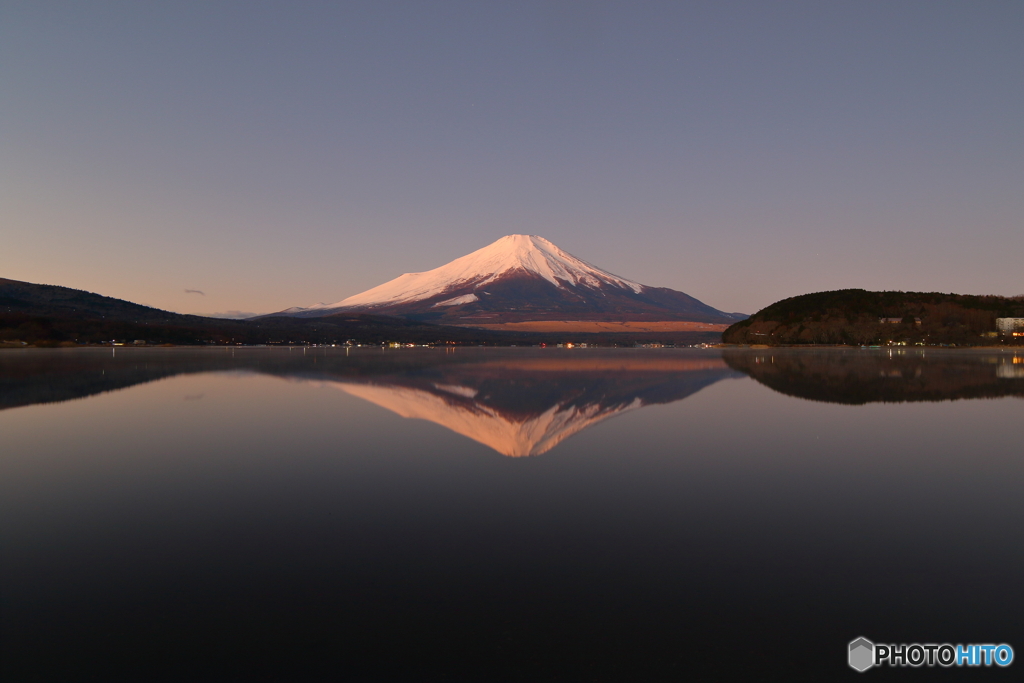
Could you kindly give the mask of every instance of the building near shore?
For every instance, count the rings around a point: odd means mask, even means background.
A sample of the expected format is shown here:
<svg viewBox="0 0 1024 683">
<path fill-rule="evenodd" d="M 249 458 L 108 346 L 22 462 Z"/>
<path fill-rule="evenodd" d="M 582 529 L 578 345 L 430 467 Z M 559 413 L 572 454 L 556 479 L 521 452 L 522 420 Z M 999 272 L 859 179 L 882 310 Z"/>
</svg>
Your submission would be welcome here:
<svg viewBox="0 0 1024 683">
<path fill-rule="evenodd" d="M 1019 333 L 1024 332 L 1024 318 L 1016 317 L 1018 318 L 996 318 L 996 326 L 999 333 L 1003 335 L 1011 335 L 1015 333 Z"/>
</svg>

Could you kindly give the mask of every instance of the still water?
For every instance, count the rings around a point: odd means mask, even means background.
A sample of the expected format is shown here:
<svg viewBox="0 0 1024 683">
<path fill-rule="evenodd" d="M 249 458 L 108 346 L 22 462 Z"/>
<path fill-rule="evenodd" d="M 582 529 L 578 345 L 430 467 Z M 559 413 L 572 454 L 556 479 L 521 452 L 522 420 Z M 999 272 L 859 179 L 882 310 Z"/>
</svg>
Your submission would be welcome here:
<svg viewBox="0 0 1024 683">
<path fill-rule="evenodd" d="M 839 680 L 858 676 L 846 664 L 846 644 L 860 635 L 877 642 L 1008 643 L 1024 654 L 1021 578 L 1024 574 L 1024 354 L 1000 351 L 463 349 L 146 349 L 0 350 L 0 675 L 10 681 L 381 680 L 767 680 Z M 955 678 L 966 671 L 872 670 L 872 678 Z M 1024 663 L 974 672 L 1010 681 Z"/>
</svg>

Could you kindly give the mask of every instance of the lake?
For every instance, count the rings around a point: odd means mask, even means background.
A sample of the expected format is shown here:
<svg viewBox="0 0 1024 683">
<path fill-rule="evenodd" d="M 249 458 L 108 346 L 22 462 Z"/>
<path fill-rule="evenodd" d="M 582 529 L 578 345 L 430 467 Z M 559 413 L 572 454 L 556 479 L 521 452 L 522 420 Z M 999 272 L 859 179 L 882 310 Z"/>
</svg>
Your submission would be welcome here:
<svg viewBox="0 0 1024 683">
<path fill-rule="evenodd" d="M 109 348 L 0 350 L 0 675 L 10 681 L 379 680 L 579 681 L 674 680 L 853 680 L 846 645 L 859 635 L 880 643 L 1005 643 L 1024 649 L 1021 584 L 1024 573 L 1024 353 L 998 350 L 872 349 L 649 349 Z M 957 678 L 962 669 L 870 670 L 872 678 Z M 1019 664 L 974 673 L 1012 678 Z"/>
</svg>

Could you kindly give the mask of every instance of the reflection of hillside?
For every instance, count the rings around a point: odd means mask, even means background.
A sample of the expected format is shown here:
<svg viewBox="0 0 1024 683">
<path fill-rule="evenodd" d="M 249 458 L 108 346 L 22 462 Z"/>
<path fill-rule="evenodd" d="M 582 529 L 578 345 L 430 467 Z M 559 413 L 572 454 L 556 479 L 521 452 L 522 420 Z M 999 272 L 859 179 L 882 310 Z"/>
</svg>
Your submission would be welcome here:
<svg viewBox="0 0 1024 683">
<path fill-rule="evenodd" d="M 570 436 L 605 419 L 643 406 L 680 400 L 721 379 L 734 375 L 719 359 L 581 357 L 577 359 L 563 358 L 530 358 L 466 365 L 433 367 L 420 372 L 375 378 L 362 382 L 337 382 L 338 388 L 406 417 L 429 420 L 510 456 L 542 455 Z"/>
<path fill-rule="evenodd" d="M 279 348 L 270 350 L 246 348 L 154 348 L 108 347 L 79 349 L 21 349 L 0 351 L 0 409 L 71 400 L 125 388 L 171 376 L 206 372 L 251 371 L 284 376 L 323 373 L 347 375 L 369 375 L 420 367 L 439 356 L 442 361 L 447 360 L 444 353 L 433 354 L 429 361 L 421 354 L 397 353 L 384 356 L 381 352 L 346 355 L 344 349 L 325 349 Z"/>
<path fill-rule="evenodd" d="M 1015 372 L 1019 368 L 1024 369 L 1023 357 L 1007 354 L 960 351 L 951 352 L 910 350 L 895 353 L 849 349 L 840 350 L 780 349 L 762 351 L 729 349 L 723 353 L 723 358 L 730 367 L 781 393 L 817 401 L 848 404 L 879 402 L 939 401 L 959 399 L 1024 396 L 1024 372 Z"/>
<path fill-rule="evenodd" d="M 195 354 L 172 353 L 159 349 L 142 351 L 132 350 L 119 351 L 120 355 L 115 355 L 111 349 L 92 348 L 79 350 L 54 350 L 38 349 L 0 351 L 0 409 L 46 403 L 66 401 L 116 390 L 178 374 L 200 372 L 217 365 L 226 354 L 222 352 L 215 358 L 195 360 Z"/>
</svg>

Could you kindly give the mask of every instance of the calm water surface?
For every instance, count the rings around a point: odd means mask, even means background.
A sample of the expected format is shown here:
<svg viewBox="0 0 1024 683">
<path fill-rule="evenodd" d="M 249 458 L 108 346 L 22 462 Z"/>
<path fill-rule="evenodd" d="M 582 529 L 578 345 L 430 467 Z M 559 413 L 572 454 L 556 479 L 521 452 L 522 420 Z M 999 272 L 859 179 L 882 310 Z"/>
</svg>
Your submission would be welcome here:
<svg viewBox="0 0 1024 683">
<path fill-rule="evenodd" d="M 1024 355 L 1007 352 L 511 349 L 405 350 L 355 349 L 118 349 L 0 351 L 0 669 L 10 681 L 165 680 L 538 680 L 855 680 L 845 661 L 845 644 L 861 634 L 877 642 L 1010 642 L 1023 657 L 1024 501 Z M 952 678 L 967 672 L 927 669 L 866 672 L 871 678 Z M 974 673 L 1011 681 L 1024 663 Z"/>
</svg>

